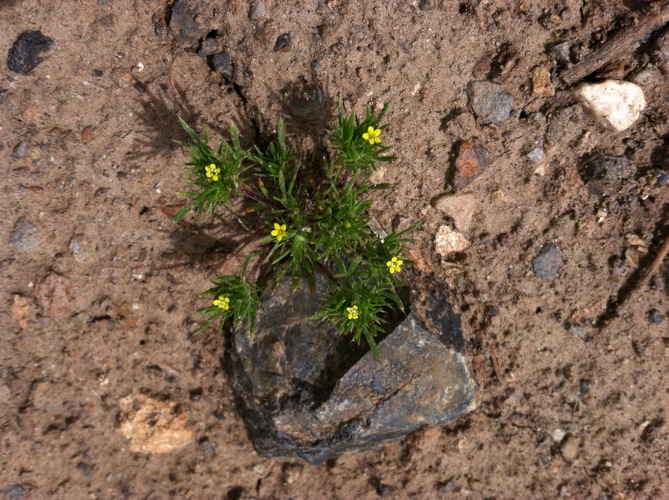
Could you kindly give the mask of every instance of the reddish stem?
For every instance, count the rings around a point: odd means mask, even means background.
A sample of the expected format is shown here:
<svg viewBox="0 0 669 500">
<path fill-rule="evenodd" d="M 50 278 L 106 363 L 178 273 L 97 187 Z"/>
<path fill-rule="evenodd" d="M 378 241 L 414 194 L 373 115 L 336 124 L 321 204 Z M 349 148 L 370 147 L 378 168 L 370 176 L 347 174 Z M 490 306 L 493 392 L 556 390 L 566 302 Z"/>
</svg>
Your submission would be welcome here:
<svg viewBox="0 0 669 500">
<path fill-rule="evenodd" d="M 240 183 L 239 187 L 242 194 L 251 199 L 271 206 L 278 209 L 282 208 L 281 205 L 249 189 L 244 183 Z"/>
</svg>

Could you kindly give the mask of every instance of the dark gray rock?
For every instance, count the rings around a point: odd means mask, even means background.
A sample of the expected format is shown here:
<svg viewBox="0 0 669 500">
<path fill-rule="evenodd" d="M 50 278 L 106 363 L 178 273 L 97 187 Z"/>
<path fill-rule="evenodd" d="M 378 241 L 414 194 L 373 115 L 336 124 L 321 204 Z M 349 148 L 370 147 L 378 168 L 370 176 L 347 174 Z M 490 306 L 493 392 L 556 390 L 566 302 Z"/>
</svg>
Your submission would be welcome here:
<svg viewBox="0 0 669 500">
<path fill-rule="evenodd" d="M 230 53 L 228 51 L 224 51 L 211 55 L 210 63 L 211 67 L 225 78 L 230 81 L 234 81 L 235 74 L 235 70 L 232 61 Z"/>
<path fill-rule="evenodd" d="M 570 54 L 571 46 L 570 42 L 566 41 L 562 41 L 550 45 L 547 51 L 550 56 L 560 62 L 570 62 Z"/>
<path fill-rule="evenodd" d="M 28 149 L 28 143 L 24 141 L 22 141 L 15 146 L 13 150 L 13 158 L 16 159 L 22 159 L 26 157 Z"/>
<path fill-rule="evenodd" d="M 204 57 L 209 56 L 215 54 L 218 50 L 218 42 L 216 38 L 210 37 L 205 37 L 202 41 L 197 53 L 199 56 Z"/>
<path fill-rule="evenodd" d="M 599 196 L 605 196 L 616 193 L 621 184 L 635 173 L 636 169 L 627 157 L 619 156 L 610 156 L 598 154 L 593 154 L 585 157 L 581 161 L 579 170 L 583 181 L 587 184 L 588 190 L 591 194 Z"/>
<path fill-rule="evenodd" d="M 499 124 L 509 118 L 511 113 L 514 100 L 513 96 L 502 86 L 488 81 L 475 81 L 468 84 L 468 96 L 470 105 L 473 111 L 481 121 L 483 123 Z"/>
<path fill-rule="evenodd" d="M 188 0 L 178 0 L 172 8 L 169 23 L 169 27 L 172 34 L 177 40 L 186 45 L 194 48 L 198 46 L 200 39 L 206 34 L 207 30 L 201 27 L 195 20 L 195 14 L 190 8 Z"/>
<path fill-rule="evenodd" d="M 40 54 L 49 50 L 55 41 L 44 35 L 39 31 L 27 31 L 20 34 L 10 49 L 8 54 L 7 67 L 11 71 L 22 74 L 28 74 L 44 60 Z"/>
<path fill-rule="evenodd" d="M 538 254 L 533 260 L 532 264 L 534 273 L 538 278 L 546 279 L 558 273 L 563 264 L 563 260 L 559 248 L 553 244 L 547 244 L 542 248 Z"/>
<path fill-rule="evenodd" d="M 0 497 L 4 500 L 22 500 L 25 496 L 25 492 L 22 486 L 18 484 L 9 487 L 4 489 L 0 489 Z"/>
<path fill-rule="evenodd" d="M 278 36 L 276 40 L 275 45 L 273 50 L 276 52 L 289 52 L 292 48 L 292 39 L 290 33 L 285 33 Z"/>
<path fill-rule="evenodd" d="M 648 318 L 650 323 L 653 324 L 660 324 L 664 321 L 664 317 L 663 316 L 659 311 L 655 310 L 654 310 L 652 311 L 651 311 Z"/>
<path fill-rule="evenodd" d="M 307 286 L 300 286 L 293 294 L 289 280 L 284 280 L 264 301 L 264 312 L 259 315 L 257 329 L 252 338 L 244 327 L 234 333 L 229 379 L 257 452 L 266 457 L 296 455 L 312 463 L 318 463 L 344 452 L 371 449 L 381 446 L 387 441 L 410 433 L 425 425 L 443 424 L 472 409 L 476 387 L 463 356 L 457 348 L 463 345 L 448 340 L 456 336 L 461 339 L 460 320 L 447 303 L 440 303 L 437 324 L 451 326 L 454 331 L 431 333 L 412 312 L 405 318 L 390 318 L 389 323 L 397 325 L 379 344 L 380 361 L 327 324 L 306 319 L 317 310 L 321 295 L 310 293 Z"/>
<path fill-rule="evenodd" d="M 10 241 L 19 253 L 29 253 L 35 250 L 41 243 L 37 228 L 28 222 L 20 219 L 16 224 L 10 236 Z"/>
</svg>

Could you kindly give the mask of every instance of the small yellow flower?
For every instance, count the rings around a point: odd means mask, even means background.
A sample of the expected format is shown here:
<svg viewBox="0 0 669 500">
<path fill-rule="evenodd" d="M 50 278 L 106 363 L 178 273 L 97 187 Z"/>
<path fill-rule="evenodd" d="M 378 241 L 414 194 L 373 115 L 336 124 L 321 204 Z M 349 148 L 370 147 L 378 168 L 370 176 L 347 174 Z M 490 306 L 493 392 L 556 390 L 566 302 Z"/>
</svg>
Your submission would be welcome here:
<svg viewBox="0 0 669 500">
<path fill-rule="evenodd" d="M 401 267 L 400 267 L 403 263 L 403 261 L 398 259 L 397 257 L 393 257 L 390 261 L 387 262 L 387 266 L 389 267 L 389 272 L 392 274 L 396 272 L 400 272 L 401 271 Z"/>
<path fill-rule="evenodd" d="M 355 305 L 351 307 L 347 307 L 348 318 L 349 320 L 354 319 L 352 320 L 358 319 L 358 307 L 359 306 Z"/>
<path fill-rule="evenodd" d="M 228 310 L 229 308 L 229 304 L 230 300 L 229 298 L 222 295 L 220 295 L 217 299 L 213 301 L 213 305 L 218 307 L 224 310 Z"/>
<path fill-rule="evenodd" d="M 285 237 L 287 233 L 286 230 L 287 226 L 285 224 L 281 225 L 277 223 L 274 223 L 274 229 L 271 233 L 271 236 L 274 236 L 279 242 Z"/>
<path fill-rule="evenodd" d="M 213 181 L 218 181 L 219 178 L 218 175 L 220 172 L 220 168 L 216 167 L 217 166 L 213 164 L 209 164 L 211 165 L 205 167 L 206 177 L 210 178 Z"/>
<path fill-rule="evenodd" d="M 367 132 L 362 134 L 363 139 L 367 140 L 370 144 L 380 143 L 381 141 L 380 137 L 381 131 L 380 129 L 374 129 L 374 127 L 370 126 L 367 131 Z"/>
</svg>

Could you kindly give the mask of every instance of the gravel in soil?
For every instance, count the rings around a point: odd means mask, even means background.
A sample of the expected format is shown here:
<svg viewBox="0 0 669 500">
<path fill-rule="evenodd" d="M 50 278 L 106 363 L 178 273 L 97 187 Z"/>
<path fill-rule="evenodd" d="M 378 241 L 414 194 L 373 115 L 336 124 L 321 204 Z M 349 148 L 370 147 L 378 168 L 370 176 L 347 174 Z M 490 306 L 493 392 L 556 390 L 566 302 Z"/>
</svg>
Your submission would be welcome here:
<svg viewBox="0 0 669 500">
<path fill-rule="evenodd" d="M 0 429 L 0 495 L 9 498 L 155 498 L 398 497 L 611 496 L 666 497 L 668 466 L 667 322 L 669 283 L 666 263 L 634 292 L 604 329 L 595 326 L 621 288 L 629 286 L 667 233 L 669 133 L 665 35 L 658 31 L 616 65 L 601 69 L 596 76 L 634 82 L 642 88 L 647 106 L 631 128 L 619 133 L 596 124 L 559 80 L 558 73 L 584 57 L 644 9 L 643 2 L 447 2 L 443 1 L 367 3 L 328 0 L 297 3 L 196 0 L 51 2 L 24 0 L 0 2 L 0 51 L 7 56 L 22 32 L 38 30 L 53 41 L 26 75 L 2 66 L 0 88 L 1 241 Z M 383 143 L 393 146 L 399 160 L 384 166 L 383 179 L 395 188 L 373 199 L 372 214 L 385 229 L 397 221 L 422 223 L 409 250 L 417 265 L 405 275 L 418 295 L 434 296 L 427 283 L 438 282 L 451 289 L 462 315 L 466 349 L 478 386 L 478 409 L 452 424 L 426 428 L 376 451 L 342 456 L 315 467 L 294 461 L 262 459 L 254 452 L 226 382 L 223 337 L 213 331 L 194 337 L 201 293 L 213 275 L 237 271 L 255 237 L 240 224 L 241 210 L 210 220 L 172 225 L 169 218 L 179 209 L 186 152 L 172 141 L 185 138 L 176 116 L 220 138 L 234 123 L 246 146 L 272 133 L 281 115 L 298 150 L 319 151 L 339 93 L 347 109 L 361 113 L 392 99 Z M 456 190 L 451 181 L 462 142 L 474 137 L 487 152 L 486 163 L 465 186 L 478 202 L 466 229 L 467 248 L 440 255 L 434 247 L 435 235 L 457 219 L 430 204 L 437 197 Z M 484 116 L 467 95 L 473 81 L 493 83 L 503 109 Z M 625 158 L 625 176 L 613 171 L 593 181 L 580 170 L 588 158 Z M 549 244 L 560 250 L 560 270 L 545 280 L 533 273 L 533 261 Z M 540 165 L 526 155 L 541 148 Z M 213 65 L 211 50 L 228 54 Z"/>
</svg>

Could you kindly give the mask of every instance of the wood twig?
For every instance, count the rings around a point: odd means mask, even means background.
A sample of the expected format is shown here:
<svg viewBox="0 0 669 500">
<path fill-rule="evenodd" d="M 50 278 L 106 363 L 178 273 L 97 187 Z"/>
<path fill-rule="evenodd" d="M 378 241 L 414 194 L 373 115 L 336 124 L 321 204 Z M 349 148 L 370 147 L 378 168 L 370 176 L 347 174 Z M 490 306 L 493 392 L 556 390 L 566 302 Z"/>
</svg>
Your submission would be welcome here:
<svg viewBox="0 0 669 500">
<path fill-rule="evenodd" d="M 640 277 L 638 282 L 638 286 L 642 285 L 648 278 L 652 274 L 658 269 L 669 252 L 669 236 L 667 236 L 659 248 L 655 256 L 646 269 L 642 273 Z"/>
<path fill-rule="evenodd" d="M 616 316 L 620 309 L 643 285 L 646 281 L 661 265 L 669 253 L 669 234 L 659 247 L 655 255 L 645 268 L 638 271 L 638 278 L 634 280 L 629 287 L 624 287 L 626 290 L 619 292 L 617 299 L 605 314 L 601 316 L 598 321 L 600 329 L 606 328 Z"/>
<path fill-rule="evenodd" d="M 628 50 L 633 45 L 669 21 L 669 0 L 661 0 L 653 12 L 642 17 L 638 21 L 618 32 L 582 61 L 572 66 L 561 73 L 561 78 L 567 85 L 571 85 L 581 80 Z"/>
</svg>

